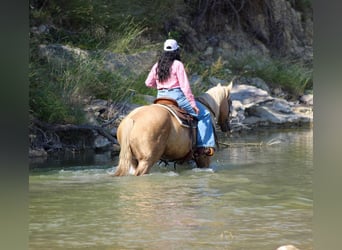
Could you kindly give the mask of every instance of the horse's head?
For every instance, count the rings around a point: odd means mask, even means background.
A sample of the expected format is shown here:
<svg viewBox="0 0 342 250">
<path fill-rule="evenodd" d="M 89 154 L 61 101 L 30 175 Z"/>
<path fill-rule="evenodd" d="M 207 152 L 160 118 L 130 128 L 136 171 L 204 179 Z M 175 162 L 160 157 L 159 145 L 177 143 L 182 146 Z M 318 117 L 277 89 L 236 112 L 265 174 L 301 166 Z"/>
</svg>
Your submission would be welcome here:
<svg viewBox="0 0 342 250">
<path fill-rule="evenodd" d="M 223 97 L 219 106 L 219 113 L 217 119 L 217 123 L 220 127 L 222 132 L 226 132 L 230 130 L 229 117 L 230 119 L 230 108 L 232 103 L 230 97 L 230 92 L 232 88 L 232 82 L 227 86 L 222 86 L 224 94 L 224 97 Z"/>
<path fill-rule="evenodd" d="M 211 88 L 207 91 L 198 97 L 198 100 L 205 105 L 216 119 L 217 124 L 218 124 L 223 132 L 229 131 L 229 121 L 231 101 L 230 98 L 230 94 L 232 87 L 232 82 L 227 86 L 221 85 L 220 83 L 216 86 Z"/>
<path fill-rule="evenodd" d="M 216 97 L 216 101 L 218 105 L 218 109 L 219 111 L 217 115 L 216 113 L 216 119 L 217 123 L 220 127 L 222 132 L 226 132 L 231 129 L 230 128 L 229 122 L 230 114 L 230 108 L 232 103 L 230 99 L 230 94 L 232 87 L 232 82 L 227 86 L 223 86 L 219 83 L 215 88 L 217 92 Z"/>
</svg>

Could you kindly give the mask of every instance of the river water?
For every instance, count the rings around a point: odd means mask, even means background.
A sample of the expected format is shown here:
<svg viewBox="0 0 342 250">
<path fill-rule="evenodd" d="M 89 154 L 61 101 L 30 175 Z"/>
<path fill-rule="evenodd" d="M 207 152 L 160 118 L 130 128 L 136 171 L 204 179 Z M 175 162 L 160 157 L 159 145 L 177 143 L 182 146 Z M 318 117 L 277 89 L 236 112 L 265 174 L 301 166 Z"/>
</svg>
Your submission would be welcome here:
<svg viewBox="0 0 342 250">
<path fill-rule="evenodd" d="M 42 166 L 32 164 L 30 168 L 29 185 L 29 249 L 195 249 L 253 249 L 260 250 L 275 249 L 281 245 L 291 244 L 303 250 L 313 249 L 313 195 L 312 190 L 313 168 L 313 129 L 289 130 L 261 131 L 229 138 L 219 134 L 221 146 L 213 158 L 212 170 L 197 170 L 191 163 L 180 166 L 154 166 L 150 175 L 139 177 L 132 176 L 115 178 L 107 175 L 107 171 L 112 171 L 118 159 L 111 162 L 91 161 L 86 157 L 76 159 L 72 162 L 52 161 Z"/>
</svg>

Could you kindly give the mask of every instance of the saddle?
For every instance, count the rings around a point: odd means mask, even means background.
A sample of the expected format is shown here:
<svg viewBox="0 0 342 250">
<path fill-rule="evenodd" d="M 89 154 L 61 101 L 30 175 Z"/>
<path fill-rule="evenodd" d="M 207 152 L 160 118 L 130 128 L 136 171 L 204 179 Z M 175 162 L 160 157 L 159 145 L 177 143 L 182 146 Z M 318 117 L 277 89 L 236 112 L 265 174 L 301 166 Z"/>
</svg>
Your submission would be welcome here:
<svg viewBox="0 0 342 250">
<path fill-rule="evenodd" d="M 182 126 L 190 128 L 197 128 L 198 119 L 196 117 L 192 116 L 183 109 L 179 107 L 177 101 L 174 99 L 166 97 L 159 97 L 161 98 L 156 98 L 153 103 L 161 105 L 168 109 L 171 114 L 175 116 Z"/>
</svg>

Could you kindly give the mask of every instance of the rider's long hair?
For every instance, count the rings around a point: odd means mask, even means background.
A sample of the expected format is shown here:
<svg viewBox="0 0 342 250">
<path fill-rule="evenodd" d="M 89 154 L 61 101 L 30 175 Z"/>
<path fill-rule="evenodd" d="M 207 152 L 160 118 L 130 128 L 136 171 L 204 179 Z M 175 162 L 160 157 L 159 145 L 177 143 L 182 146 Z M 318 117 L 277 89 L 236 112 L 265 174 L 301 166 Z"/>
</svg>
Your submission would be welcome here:
<svg viewBox="0 0 342 250">
<path fill-rule="evenodd" d="M 160 57 L 158 61 L 158 65 L 156 69 L 156 73 L 160 82 L 162 82 L 166 80 L 170 77 L 170 73 L 171 73 L 170 69 L 172 65 L 174 60 L 178 60 L 181 61 L 179 49 L 178 49 L 174 51 L 164 51 Z"/>
</svg>

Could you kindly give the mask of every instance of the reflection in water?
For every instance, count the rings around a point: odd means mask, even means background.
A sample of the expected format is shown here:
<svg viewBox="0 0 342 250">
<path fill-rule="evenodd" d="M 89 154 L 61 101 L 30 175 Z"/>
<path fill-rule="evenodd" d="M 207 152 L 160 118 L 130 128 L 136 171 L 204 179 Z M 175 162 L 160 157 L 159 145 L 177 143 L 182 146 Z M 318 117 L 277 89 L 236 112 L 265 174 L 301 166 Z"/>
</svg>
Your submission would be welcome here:
<svg viewBox="0 0 342 250">
<path fill-rule="evenodd" d="M 267 249 L 276 249 L 279 245 L 292 244 L 301 249 L 313 249 L 312 245 L 312 130 L 278 133 L 264 132 L 242 138 L 231 138 L 227 141 L 245 142 L 270 141 L 273 137 L 282 142 L 277 145 L 255 147 L 222 147 L 214 157 L 215 171 L 197 171 L 188 166 L 181 166 L 175 171 L 171 168 L 155 167 L 150 175 L 139 177 L 132 177 L 110 178 L 106 173 L 112 166 L 71 167 L 42 172 L 36 169 L 30 174 L 30 204 L 29 245 L 30 249 L 65 249 L 69 248 L 84 249 Z"/>
</svg>

